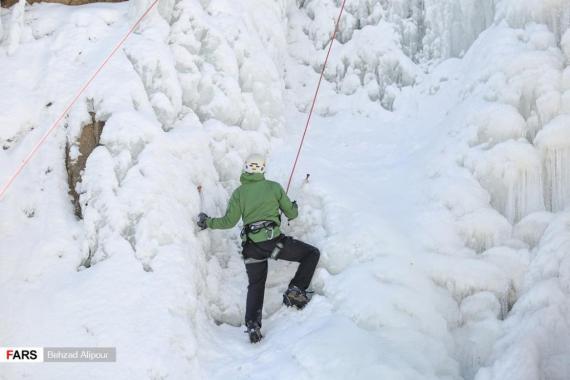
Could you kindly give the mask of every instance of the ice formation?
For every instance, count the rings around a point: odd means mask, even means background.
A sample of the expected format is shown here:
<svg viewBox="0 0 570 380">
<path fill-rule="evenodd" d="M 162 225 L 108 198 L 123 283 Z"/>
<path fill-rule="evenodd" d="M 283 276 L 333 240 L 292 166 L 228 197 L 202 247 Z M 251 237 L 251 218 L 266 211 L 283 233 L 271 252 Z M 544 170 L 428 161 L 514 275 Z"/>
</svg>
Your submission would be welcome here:
<svg viewBox="0 0 570 380">
<path fill-rule="evenodd" d="M 511 223 L 516 222 L 530 213 L 544 210 L 542 176 L 542 165 L 538 151 L 525 140 L 519 141 L 511 140 L 499 144 L 487 151 L 478 152 L 469 164 L 473 168 L 475 176 L 479 179 L 483 187 L 490 192 L 492 205 L 504 215 Z"/>
<path fill-rule="evenodd" d="M 473 117 L 473 123 L 477 129 L 477 137 L 473 144 L 487 144 L 492 145 L 513 139 L 518 139 L 526 135 L 526 122 L 515 107 L 506 104 L 490 103 L 487 107 L 477 110 Z"/>
<path fill-rule="evenodd" d="M 561 115 L 548 124 L 538 134 L 534 142 L 541 151 L 544 170 L 544 181 L 545 201 L 547 209 L 551 211 L 562 211 L 570 202 L 570 131 L 570 115 Z"/>
<path fill-rule="evenodd" d="M 569 354 L 567 342 L 570 337 L 568 326 L 568 302 L 570 263 L 567 256 L 568 248 L 568 215 L 564 214 L 553 221 L 542 238 L 535 258 L 530 264 L 520 296 L 504 324 L 504 332 L 497 342 L 491 356 L 491 361 L 479 371 L 475 379 L 480 380 L 513 378 L 527 380 L 545 377 L 551 379 L 564 379 L 570 372 L 570 368 L 566 359 Z"/>
<path fill-rule="evenodd" d="M 562 80 L 562 88 L 564 92 L 563 93 L 561 99 L 561 112 L 563 113 L 570 114 L 570 67 L 568 67 L 564 70 Z"/>
<path fill-rule="evenodd" d="M 459 219 L 458 227 L 461 235 L 464 239 L 467 246 L 480 253 L 488 249 L 506 242 L 510 237 L 512 232 L 512 228 L 509 222 L 494 209 L 484 208 L 465 215 Z"/>
<path fill-rule="evenodd" d="M 246 284 L 238 231 L 197 231 L 193 222 L 198 211 L 220 215 L 240 173 L 242 159 L 251 152 L 270 153 L 269 177 L 285 182 L 341 3 L 337 0 L 271 1 L 183 0 L 161 2 L 111 61 L 0 202 L 0 302 L 12 310 L 0 325 L 0 341 L 26 345 L 116 345 L 122 358 L 116 365 L 95 367 L 87 375 L 95 379 L 161 378 L 256 379 L 373 378 L 503 380 L 567 379 L 569 286 L 567 177 L 570 143 L 570 36 L 567 1 L 495 0 L 348 0 L 291 193 L 301 206 L 301 216 L 283 229 L 322 248 L 322 260 L 312 285 L 316 294 L 306 310 L 298 312 L 281 307 L 281 294 L 296 266 L 278 262 L 271 266 L 267 287 L 263 345 L 250 348 L 241 331 Z M 2 98 L 0 120 L 0 180 L 6 179 L 65 106 L 67 100 L 151 1 L 138 0 L 127 3 L 68 7 L 46 3 L 1 10 L 0 20 L 6 31 L 0 50 Z M 77 219 L 69 199 L 64 147 L 76 141 L 93 114 L 105 124 L 99 145 L 91 153 L 77 186 L 84 219 Z M 86 378 L 85 367 L 71 364 L 65 368 L 14 366 L 0 372 L 0 379 L 53 377 Z"/>
<path fill-rule="evenodd" d="M 540 241 L 546 229 L 553 219 L 554 215 L 548 212 L 536 212 L 527 216 L 515 225 L 513 233 L 514 237 L 528 244 L 532 248 L 536 247 Z"/>
<path fill-rule="evenodd" d="M 537 2 L 530 0 L 504 0 L 497 3 L 497 12 L 499 17 L 508 20 L 510 24 L 516 27 L 521 27 L 531 23 L 546 24 L 559 41 L 566 30 L 570 28 L 570 11 L 566 0 L 556 0 Z"/>
<path fill-rule="evenodd" d="M 470 0 L 448 1 L 425 0 L 426 32 L 423 43 L 426 48 L 425 55 L 431 58 L 445 58 L 463 55 L 480 34 L 493 22 L 497 0 L 486 0 L 476 1 Z"/>
<path fill-rule="evenodd" d="M 22 36 L 25 18 L 25 10 L 26 0 L 19 0 L 13 7 L 10 20 L 8 33 L 7 40 L 7 54 L 13 54 L 18 47 L 22 38 Z"/>
<path fill-rule="evenodd" d="M 567 25 L 567 29 L 563 36 L 562 35 L 561 43 L 561 47 L 566 57 L 567 62 L 569 62 L 570 60 L 570 25 Z"/>
</svg>

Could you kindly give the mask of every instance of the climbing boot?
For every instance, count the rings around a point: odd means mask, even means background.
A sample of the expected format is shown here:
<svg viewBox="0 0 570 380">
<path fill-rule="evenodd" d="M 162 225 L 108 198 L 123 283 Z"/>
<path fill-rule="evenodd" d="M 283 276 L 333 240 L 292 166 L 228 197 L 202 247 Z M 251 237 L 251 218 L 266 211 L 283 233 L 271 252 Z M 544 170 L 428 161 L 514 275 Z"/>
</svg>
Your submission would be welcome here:
<svg viewBox="0 0 570 380">
<path fill-rule="evenodd" d="M 283 295 L 283 303 L 289 307 L 294 306 L 300 309 L 304 308 L 309 301 L 308 297 L 305 290 L 303 290 L 296 286 L 290 286 L 287 290 Z"/>
<path fill-rule="evenodd" d="M 248 333 L 250 341 L 250 343 L 258 343 L 263 337 L 260 330 L 260 323 L 251 321 L 246 324 L 247 329 L 246 333 Z"/>
</svg>

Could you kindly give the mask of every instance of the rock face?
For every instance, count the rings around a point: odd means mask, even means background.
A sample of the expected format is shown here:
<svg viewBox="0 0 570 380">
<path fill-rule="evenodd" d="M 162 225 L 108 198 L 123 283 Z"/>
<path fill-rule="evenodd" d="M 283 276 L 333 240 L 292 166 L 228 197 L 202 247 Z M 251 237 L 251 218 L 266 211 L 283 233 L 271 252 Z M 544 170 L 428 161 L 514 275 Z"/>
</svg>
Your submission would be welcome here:
<svg viewBox="0 0 570 380">
<path fill-rule="evenodd" d="M 125 0 L 100 0 L 96 1 L 90 0 L 27 0 L 27 4 L 31 4 L 39 2 L 58 3 L 68 5 L 80 5 L 98 2 L 105 2 L 110 3 L 127 1 Z M 0 0 L 1 6 L 5 8 L 10 7 L 19 1 L 17 0 Z"/>
<path fill-rule="evenodd" d="M 96 121 L 94 113 L 90 113 L 92 121 L 90 124 L 83 126 L 79 140 L 73 143 L 66 144 L 66 157 L 65 162 L 68 175 L 69 193 L 73 201 L 76 216 L 82 219 L 82 212 L 78 194 L 76 188 L 77 183 L 81 181 L 82 172 L 85 168 L 88 157 L 99 143 L 101 134 L 105 123 L 102 121 Z M 74 148 L 79 149 L 79 154 L 76 158 L 74 153 L 73 155 Z"/>
</svg>

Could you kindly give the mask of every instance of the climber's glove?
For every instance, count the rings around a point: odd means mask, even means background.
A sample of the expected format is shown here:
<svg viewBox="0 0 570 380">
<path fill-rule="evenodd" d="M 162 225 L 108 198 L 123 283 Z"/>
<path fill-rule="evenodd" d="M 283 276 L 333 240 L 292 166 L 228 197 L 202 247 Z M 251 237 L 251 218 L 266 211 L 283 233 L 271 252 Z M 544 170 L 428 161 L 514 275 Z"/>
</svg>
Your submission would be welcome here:
<svg viewBox="0 0 570 380">
<path fill-rule="evenodd" d="M 200 214 L 199 212 L 197 224 L 200 229 L 203 230 L 208 228 L 207 224 L 207 220 L 209 219 L 208 215 L 202 212 Z"/>
</svg>

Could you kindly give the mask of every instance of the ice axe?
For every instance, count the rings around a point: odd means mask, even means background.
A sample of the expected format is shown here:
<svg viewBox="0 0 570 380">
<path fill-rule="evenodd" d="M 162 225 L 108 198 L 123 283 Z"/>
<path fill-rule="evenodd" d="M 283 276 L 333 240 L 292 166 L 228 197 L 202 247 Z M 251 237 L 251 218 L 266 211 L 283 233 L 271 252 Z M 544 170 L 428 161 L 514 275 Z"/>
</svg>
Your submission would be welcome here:
<svg viewBox="0 0 570 380">
<path fill-rule="evenodd" d="M 204 212 L 200 212 L 198 216 L 198 220 L 197 221 L 198 225 L 202 230 L 206 229 L 206 228 L 200 225 L 206 222 L 207 216 Z M 199 194 L 200 202 L 200 210 L 202 210 L 204 205 L 203 194 L 202 189 L 202 185 L 197 185 L 197 190 Z"/>
<path fill-rule="evenodd" d="M 201 209 L 204 203 L 203 200 L 202 185 L 198 185 L 197 188 L 198 194 L 199 192 L 200 202 L 200 207 Z"/>
</svg>

